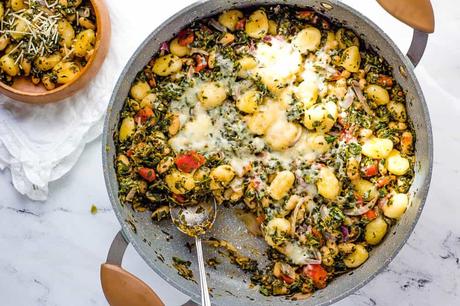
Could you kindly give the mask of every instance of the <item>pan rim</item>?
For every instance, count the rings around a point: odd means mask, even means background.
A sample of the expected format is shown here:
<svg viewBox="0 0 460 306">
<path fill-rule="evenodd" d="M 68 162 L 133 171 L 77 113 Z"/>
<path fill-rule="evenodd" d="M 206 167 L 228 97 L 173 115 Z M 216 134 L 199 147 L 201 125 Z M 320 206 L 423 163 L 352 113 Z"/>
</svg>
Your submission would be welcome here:
<svg viewBox="0 0 460 306">
<path fill-rule="evenodd" d="M 189 12 L 214 0 L 200 0 L 180 10 L 165 21 L 149 34 L 132 55 L 121 72 L 113 91 L 108 107 L 107 113 L 104 122 L 104 126 L 102 138 L 102 162 L 105 182 L 110 201 L 121 227 L 123 235 L 133 246 L 137 252 L 150 267 L 155 272 L 172 286 L 189 297 L 196 302 L 200 302 L 200 297 L 173 281 L 150 261 L 145 257 L 147 257 L 137 239 L 133 238 L 136 236 L 128 226 L 123 218 L 119 209 L 121 205 L 113 185 L 116 181 L 114 174 L 113 164 L 109 157 L 108 147 L 113 151 L 115 148 L 110 147 L 110 140 L 113 136 L 112 125 L 112 121 L 118 114 L 112 113 L 112 107 L 116 101 L 117 95 L 125 79 L 130 67 L 137 58 L 142 55 L 143 50 L 155 37 L 161 30 L 177 19 L 182 17 Z M 323 1 L 328 2 L 335 6 L 338 6 L 348 11 L 356 17 L 361 19 L 392 47 L 393 51 L 405 66 L 408 78 L 413 82 L 419 103 L 424 115 L 425 128 L 427 133 L 427 156 L 428 166 L 422 188 L 417 192 L 420 199 L 420 203 L 417 211 L 407 230 L 403 235 L 403 239 L 396 243 L 390 255 L 379 266 L 374 272 L 341 292 L 332 298 L 317 305 L 325 306 L 330 305 L 350 295 L 358 290 L 371 281 L 387 267 L 391 261 L 395 258 L 412 234 L 421 214 L 426 202 L 431 180 L 433 167 L 433 138 L 431 122 L 428 107 L 418 80 L 415 75 L 414 71 L 414 67 L 410 61 L 401 51 L 387 34 L 371 20 L 353 8 L 343 3 L 336 0 Z M 280 4 L 289 5 L 289 1 L 265 1 L 268 2 L 276 2 Z M 264 5 L 255 3 L 250 6 L 260 5 Z M 235 7 L 241 7 L 241 5 L 235 5 Z"/>
</svg>

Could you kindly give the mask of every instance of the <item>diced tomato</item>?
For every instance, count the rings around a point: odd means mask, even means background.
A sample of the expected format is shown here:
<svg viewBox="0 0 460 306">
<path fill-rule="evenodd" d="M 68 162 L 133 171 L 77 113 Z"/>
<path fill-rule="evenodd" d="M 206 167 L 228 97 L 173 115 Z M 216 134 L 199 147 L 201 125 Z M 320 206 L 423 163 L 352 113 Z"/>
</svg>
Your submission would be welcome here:
<svg viewBox="0 0 460 306">
<path fill-rule="evenodd" d="M 336 81 L 342 78 L 341 72 L 340 71 L 336 71 L 329 79 L 331 81 Z"/>
<path fill-rule="evenodd" d="M 280 275 L 284 282 L 286 282 L 287 284 L 291 284 L 296 280 L 292 278 L 287 275 L 286 275 L 282 273 L 280 274 L 282 275 Z"/>
<path fill-rule="evenodd" d="M 259 225 L 263 223 L 266 217 L 265 218 L 265 214 L 262 214 L 256 217 L 256 221 Z"/>
<path fill-rule="evenodd" d="M 134 119 L 135 119 L 135 122 L 140 123 L 145 123 L 148 119 L 154 115 L 154 113 L 151 107 L 147 106 L 142 109 L 138 111 Z"/>
<path fill-rule="evenodd" d="M 243 30 L 245 27 L 246 20 L 244 18 L 240 20 L 236 23 L 235 28 L 237 30 Z"/>
<path fill-rule="evenodd" d="M 186 200 L 184 195 L 177 194 L 173 194 L 172 196 L 175 201 L 179 203 L 184 203 L 185 201 Z"/>
<path fill-rule="evenodd" d="M 377 84 L 382 86 L 385 87 L 392 87 L 393 85 L 393 81 L 392 77 L 384 75 L 379 75 L 377 80 Z"/>
<path fill-rule="evenodd" d="M 379 178 L 377 181 L 376 186 L 380 188 L 385 186 L 389 184 L 390 183 L 392 179 L 391 176 L 386 176 Z"/>
<path fill-rule="evenodd" d="M 315 15 L 314 11 L 310 10 L 303 10 L 305 11 L 300 11 L 296 13 L 297 18 L 305 20 L 307 20 L 311 19 Z"/>
<path fill-rule="evenodd" d="M 206 160 L 203 155 L 200 154 L 194 151 L 191 151 L 184 154 L 178 155 L 176 158 L 175 163 L 178 169 L 183 172 L 188 173 L 189 173 L 201 167 L 206 161 Z"/>
<path fill-rule="evenodd" d="M 370 177 L 374 176 L 378 174 L 378 163 L 376 160 L 376 162 L 370 165 L 363 168 L 362 171 L 366 177 Z"/>
<path fill-rule="evenodd" d="M 318 288 L 321 289 L 326 287 L 327 278 L 328 276 L 327 271 L 319 264 L 310 264 L 303 267 L 303 274 L 308 277 L 312 280 L 314 285 Z"/>
<path fill-rule="evenodd" d="M 362 206 L 364 202 L 362 196 L 361 196 L 356 193 L 355 194 L 356 204 L 357 202 L 358 206 Z"/>
<path fill-rule="evenodd" d="M 131 147 L 126 153 L 127 158 L 128 157 L 131 157 L 134 153 L 134 151 Z"/>
<path fill-rule="evenodd" d="M 138 170 L 138 174 L 145 180 L 149 182 L 153 182 L 156 178 L 156 175 L 154 169 L 143 167 Z"/>
<path fill-rule="evenodd" d="M 205 56 L 198 54 L 197 56 L 196 54 L 195 61 L 196 61 L 195 72 L 198 73 L 207 67 L 208 64 Z"/>
<path fill-rule="evenodd" d="M 377 218 L 377 214 L 375 210 L 370 210 L 363 215 L 369 220 L 375 220 L 373 219 Z"/>
<path fill-rule="evenodd" d="M 187 29 L 185 30 L 183 30 L 178 33 L 178 41 L 179 45 L 183 46 L 187 46 L 191 44 L 194 40 L 194 34 L 191 30 Z"/>
</svg>

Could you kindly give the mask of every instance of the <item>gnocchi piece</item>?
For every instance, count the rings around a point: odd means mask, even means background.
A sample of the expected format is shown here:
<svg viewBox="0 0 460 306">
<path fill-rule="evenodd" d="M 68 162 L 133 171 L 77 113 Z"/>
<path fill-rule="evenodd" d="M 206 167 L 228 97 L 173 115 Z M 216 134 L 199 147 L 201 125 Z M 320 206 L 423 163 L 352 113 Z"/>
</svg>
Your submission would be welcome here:
<svg viewBox="0 0 460 306">
<path fill-rule="evenodd" d="M 278 173 L 271 183 L 269 187 L 268 191 L 271 197 L 276 200 L 279 200 L 286 196 L 287 194 L 294 184 L 295 178 L 294 174 L 290 171 L 286 170 Z"/>
<path fill-rule="evenodd" d="M 237 61 L 237 65 L 239 68 L 237 73 L 238 77 L 242 78 L 246 78 L 249 74 L 252 69 L 256 68 L 257 64 L 256 60 L 252 57 L 248 56 L 245 56 L 243 57 Z"/>
<path fill-rule="evenodd" d="M 351 46 L 344 50 L 343 54 L 342 55 L 340 65 L 348 71 L 351 72 L 358 72 L 361 62 L 361 58 L 358 47 L 354 46 Z"/>
<path fill-rule="evenodd" d="M 52 75 L 47 74 L 42 77 L 42 80 L 41 80 L 44 86 L 47 90 L 53 90 L 56 86 L 56 85 L 53 80 L 51 76 Z"/>
<path fill-rule="evenodd" d="M 297 124 L 291 122 L 285 121 L 279 121 L 269 127 L 265 135 L 265 140 L 268 146 L 270 146 L 273 150 L 278 151 L 282 151 L 295 144 L 301 135 L 302 131 L 301 127 Z"/>
<path fill-rule="evenodd" d="M 317 104 L 311 107 L 305 112 L 304 123 L 305 127 L 311 130 L 316 129 L 316 131 L 325 133 L 329 131 L 333 126 L 338 116 L 337 105 L 333 102 L 327 102 L 323 103 Z"/>
<path fill-rule="evenodd" d="M 407 120 L 407 115 L 405 107 L 403 103 L 391 101 L 391 102 L 388 103 L 387 107 L 392 117 L 399 122 L 406 122 Z"/>
<path fill-rule="evenodd" d="M 218 22 L 229 30 L 234 32 L 237 23 L 243 18 L 243 14 L 241 11 L 237 10 L 229 10 L 224 12 L 218 17 Z"/>
<path fill-rule="evenodd" d="M 278 29 L 278 24 L 273 20 L 269 20 L 268 27 L 268 33 L 273 36 L 277 35 Z"/>
<path fill-rule="evenodd" d="M 190 53 L 190 49 L 188 45 L 184 46 L 180 45 L 179 42 L 178 38 L 176 38 L 172 40 L 169 45 L 170 52 L 174 55 L 178 57 L 183 57 L 189 54 Z"/>
<path fill-rule="evenodd" d="M 83 28 L 88 29 L 94 30 L 96 29 L 96 25 L 88 18 L 84 17 L 79 17 L 78 22 Z"/>
<path fill-rule="evenodd" d="M 358 195 L 362 197 L 365 201 L 369 201 L 379 196 L 379 193 L 377 188 L 374 184 L 367 180 L 361 179 L 358 180 L 353 182 L 355 191 L 356 191 Z"/>
<path fill-rule="evenodd" d="M 316 184 L 319 194 L 325 198 L 332 201 L 340 194 L 341 188 L 340 184 L 332 168 L 327 167 L 323 167 L 320 171 L 318 180 Z"/>
<path fill-rule="evenodd" d="M 66 20 L 61 18 L 58 22 L 58 32 L 60 36 L 61 40 L 60 44 L 68 48 L 71 48 L 73 41 L 75 37 L 75 31 L 71 24 Z"/>
<path fill-rule="evenodd" d="M 322 134 L 314 133 L 309 135 L 307 139 L 307 143 L 309 146 L 311 148 L 316 152 L 321 154 L 326 152 L 330 149 L 330 144 L 326 141 L 325 136 Z"/>
<path fill-rule="evenodd" d="M 348 47 L 355 46 L 359 48 L 360 44 L 359 39 L 355 33 L 351 30 L 343 28 L 340 28 L 336 33 L 335 35 L 338 45 L 341 49 L 345 49 Z"/>
<path fill-rule="evenodd" d="M 4 35 L 0 37 L 0 51 L 2 51 L 9 45 L 10 41 L 9 37 L 8 37 L 5 35 Z"/>
<path fill-rule="evenodd" d="M 76 78 L 80 71 L 80 68 L 76 63 L 72 62 L 61 62 L 56 65 L 53 69 L 56 75 L 58 84 L 65 84 L 71 82 L 76 79 Z"/>
<path fill-rule="evenodd" d="M 378 105 L 384 105 L 388 104 L 390 100 L 389 95 L 387 90 L 382 87 L 378 85 L 371 84 L 366 87 L 365 92 L 370 100 L 374 102 Z"/>
<path fill-rule="evenodd" d="M 143 108 L 148 107 L 152 108 L 154 107 L 154 103 L 157 99 L 157 97 L 155 94 L 151 93 L 149 93 L 142 99 L 140 105 L 139 103 L 140 108 Z"/>
<path fill-rule="evenodd" d="M 30 60 L 26 58 L 23 58 L 21 61 L 20 66 L 22 67 L 20 67 L 23 71 L 24 72 L 24 76 L 29 76 L 32 68 L 32 64 Z"/>
<path fill-rule="evenodd" d="M 252 38 L 258 39 L 262 38 L 268 33 L 269 25 L 268 19 L 266 13 L 262 10 L 257 10 L 251 14 L 248 19 L 245 26 L 245 31 L 248 36 Z"/>
<path fill-rule="evenodd" d="M 258 91 L 254 90 L 249 90 L 237 99 L 236 104 L 237 108 L 241 111 L 245 113 L 251 114 L 255 112 L 257 109 L 262 97 L 262 93 Z"/>
<path fill-rule="evenodd" d="M 96 35 L 93 29 L 86 29 L 78 34 L 75 39 L 73 47 L 74 49 L 74 54 L 79 57 L 85 57 L 89 51 L 93 49 L 96 41 Z"/>
<path fill-rule="evenodd" d="M 302 54 L 306 54 L 310 51 L 314 51 L 317 50 L 321 42 L 321 33 L 316 27 L 309 26 L 302 30 L 293 38 L 292 43 Z"/>
<path fill-rule="evenodd" d="M 376 245 L 380 243 L 385 235 L 387 231 L 388 227 L 388 225 L 382 217 L 378 217 L 372 221 L 367 224 L 365 228 L 365 239 L 368 244 L 372 245 Z"/>
<path fill-rule="evenodd" d="M 338 43 L 336 39 L 336 35 L 332 32 L 328 32 L 326 38 L 326 40 L 324 46 L 325 50 L 333 50 L 337 49 L 338 45 Z"/>
<path fill-rule="evenodd" d="M 22 19 L 18 19 L 15 23 L 14 27 L 14 31 L 10 34 L 12 38 L 18 42 L 26 35 L 24 33 L 28 31 L 28 26 L 26 22 Z"/>
<path fill-rule="evenodd" d="M 150 90 L 151 90 L 150 85 L 145 81 L 138 81 L 131 87 L 130 92 L 131 97 L 137 101 L 141 101 L 148 95 Z"/>
<path fill-rule="evenodd" d="M 362 146 L 362 154 L 368 157 L 375 159 L 380 159 L 385 158 L 389 155 L 393 148 L 393 142 L 389 139 L 373 137 L 368 139 L 367 139 Z"/>
<path fill-rule="evenodd" d="M 234 42 L 236 36 L 231 33 L 224 33 L 222 37 L 218 42 L 224 46 L 228 45 Z"/>
<path fill-rule="evenodd" d="M 276 118 L 272 112 L 265 111 L 255 112 L 252 116 L 246 116 L 245 119 L 247 125 L 250 132 L 256 135 L 264 135 L 268 129 L 273 123 L 276 119 Z"/>
<path fill-rule="evenodd" d="M 409 201 L 407 194 L 401 193 L 395 193 L 388 202 L 384 204 L 382 208 L 384 215 L 390 218 L 397 219 L 398 219 L 403 215 L 407 208 L 408 207 Z"/>
<path fill-rule="evenodd" d="M 23 9 L 27 8 L 27 6 L 24 0 L 10 0 L 11 9 L 16 12 Z"/>
<path fill-rule="evenodd" d="M 194 189 L 195 187 L 195 182 L 191 173 L 186 173 L 176 170 L 175 170 L 165 176 L 165 182 L 169 189 L 172 193 L 182 195 Z"/>
<path fill-rule="evenodd" d="M 267 243 L 271 246 L 276 246 L 282 243 L 285 238 L 289 233 L 291 229 L 291 223 L 287 219 L 283 218 L 272 218 L 267 224 L 264 229 L 265 232 L 264 237 Z"/>
<path fill-rule="evenodd" d="M 40 70 L 43 71 L 48 71 L 52 69 L 60 62 L 62 58 L 60 54 L 58 52 L 47 57 L 43 56 L 37 57 L 34 62 L 36 67 Z"/>
<path fill-rule="evenodd" d="M 305 109 L 306 109 L 312 106 L 317 101 L 319 92 L 317 84 L 313 82 L 307 81 L 302 81 L 298 86 L 295 91 L 295 94 L 296 98 L 300 100 L 303 104 Z"/>
<path fill-rule="evenodd" d="M 344 264 L 349 268 L 356 268 L 363 264 L 368 258 L 369 256 L 368 252 L 363 245 L 355 245 L 353 252 L 344 258 Z"/>
<path fill-rule="evenodd" d="M 163 56 L 162 56 L 157 59 L 156 60 L 152 68 L 152 71 L 157 75 L 165 77 L 177 72 L 179 72 L 182 68 L 182 63 L 181 59 L 177 56 L 173 54 L 168 54 Z"/>
<path fill-rule="evenodd" d="M 228 185 L 233 179 L 235 176 L 235 172 L 232 166 L 228 165 L 220 165 L 212 170 L 210 174 L 210 177 L 215 181 L 220 183 L 224 186 Z"/>
<path fill-rule="evenodd" d="M 410 164 L 408 159 L 401 156 L 400 152 L 396 150 L 392 150 L 386 159 L 386 161 L 385 165 L 389 172 L 395 175 L 404 175 L 410 168 Z"/>
<path fill-rule="evenodd" d="M 19 71 L 19 65 L 16 63 L 14 58 L 7 54 L 5 55 L 3 55 L 0 59 L 0 66 L 1 70 L 2 70 L 10 76 L 14 77 L 14 76 L 18 75 Z"/>
<path fill-rule="evenodd" d="M 227 91 L 221 83 L 217 82 L 209 82 L 202 84 L 200 89 L 197 95 L 198 99 L 203 107 L 206 109 L 210 109 L 214 108 L 223 104 L 227 97 Z"/>
<path fill-rule="evenodd" d="M 134 133 L 135 127 L 135 122 L 133 118 L 131 117 L 127 117 L 125 118 L 124 118 L 120 126 L 119 133 L 119 140 L 120 142 L 124 142 L 126 140 Z"/>
</svg>

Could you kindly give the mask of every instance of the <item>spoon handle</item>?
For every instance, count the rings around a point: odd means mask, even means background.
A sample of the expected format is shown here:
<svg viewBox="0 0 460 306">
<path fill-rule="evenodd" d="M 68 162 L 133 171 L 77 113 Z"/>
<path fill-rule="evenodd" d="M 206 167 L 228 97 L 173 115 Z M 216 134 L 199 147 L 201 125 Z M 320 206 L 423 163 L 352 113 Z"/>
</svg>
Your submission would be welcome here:
<svg viewBox="0 0 460 306">
<path fill-rule="evenodd" d="M 205 306 L 211 306 L 207 282 L 203 256 L 201 239 L 199 237 L 195 237 L 195 239 L 197 254 L 199 270 L 200 277 L 201 297 L 202 305 Z"/>
</svg>

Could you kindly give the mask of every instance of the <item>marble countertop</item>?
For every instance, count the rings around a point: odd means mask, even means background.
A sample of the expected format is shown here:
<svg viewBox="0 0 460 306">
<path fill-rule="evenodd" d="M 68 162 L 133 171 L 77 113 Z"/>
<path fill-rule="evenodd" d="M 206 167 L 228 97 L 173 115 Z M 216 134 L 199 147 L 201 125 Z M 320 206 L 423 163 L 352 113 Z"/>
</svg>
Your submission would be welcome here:
<svg viewBox="0 0 460 306">
<path fill-rule="evenodd" d="M 0 172 L 0 304 L 5 306 L 34 305 L 107 305 L 99 283 L 99 265 L 104 262 L 111 242 L 120 227 L 110 205 L 104 184 L 101 162 L 101 142 L 100 138 L 87 147 L 76 167 L 67 175 L 50 186 L 50 199 L 45 203 L 31 202 L 16 192 L 11 185 L 9 173 Z M 428 104 L 432 120 L 434 139 L 434 170 L 431 187 L 423 214 L 410 239 L 392 263 L 370 283 L 357 292 L 336 304 L 341 306 L 388 305 L 460 305 L 460 204 L 460 135 L 458 124 L 460 117 L 460 99 L 457 94 L 460 77 L 460 8 L 454 0 L 434 0 L 433 4 L 436 12 L 436 33 L 431 36 L 425 56 L 416 71 Z M 153 272 L 130 246 L 124 258 L 124 267 L 147 282 L 159 295 L 167 305 L 180 305 L 189 299 L 170 286 Z M 390 17 L 373 1 L 346 0 L 346 3 L 361 11 L 372 19 L 392 37 L 401 49 L 406 50 L 410 42 L 411 30 Z M 156 25 L 190 1 L 170 1 L 157 11 Z M 93 203 L 100 209 L 96 215 L 90 214 L 90 208 Z M 133 19 L 134 28 L 136 16 L 122 16 Z M 139 42 L 129 42 L 133 49 Z"/>
</svg>

